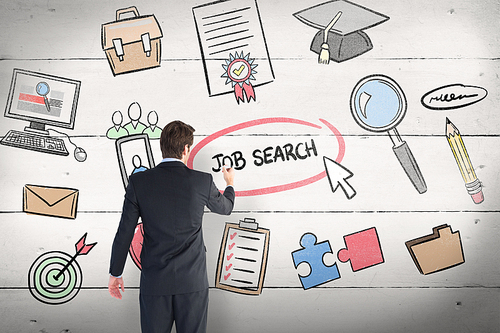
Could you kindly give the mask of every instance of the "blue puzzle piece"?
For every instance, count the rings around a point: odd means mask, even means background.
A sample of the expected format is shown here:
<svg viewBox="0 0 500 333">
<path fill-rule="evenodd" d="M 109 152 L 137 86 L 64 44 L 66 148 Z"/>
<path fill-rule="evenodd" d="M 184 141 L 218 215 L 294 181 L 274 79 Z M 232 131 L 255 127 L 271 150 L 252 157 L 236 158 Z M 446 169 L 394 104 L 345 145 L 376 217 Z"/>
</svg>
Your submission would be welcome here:
<svg viewBox="0 0 500 333">
<path fill-rule="evenodd" d="M 303 249 L 292 252 L 292 256 L 294 263 L 296 269 L 300 263 L 304 262 L 308 264 L 311 270 L 309 275 L 304 277 L 303 276 L 299 276 L 301 282 L 304 289 L 308 289 L 333 280 L 340 278 L 340 275 L 336 263 L 331 266 L 326 266 L 323 261 L 323 257 L 325 253 L 332 253 L 329 241 L 326 241 L 316 244 L 317 239 L 315 235 L 310 233 L 306 233 L 301 238 L 300 243 Z"/>
</svg>

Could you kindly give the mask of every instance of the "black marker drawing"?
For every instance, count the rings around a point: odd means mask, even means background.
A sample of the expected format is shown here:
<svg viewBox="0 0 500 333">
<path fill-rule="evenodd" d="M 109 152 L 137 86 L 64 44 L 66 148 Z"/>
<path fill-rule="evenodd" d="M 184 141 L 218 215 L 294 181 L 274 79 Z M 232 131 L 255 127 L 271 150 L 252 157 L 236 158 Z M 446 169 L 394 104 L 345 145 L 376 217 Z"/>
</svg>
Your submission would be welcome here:
<svg viewBox="0 0 500 333">
<path fill-rule="evenodd" d="M 148 113 L 147 118 L 148 125 L 144 124 L 140 119 L 142 116 L 142 108 L 138 102 L 134 102 L 129 105 L 127 113 L 129 120 L 126 124 L 123 124 L 123 114 L 118 110 L 113 113 L 111 119 L 112 117 L 113 126 L 108 129 L 105 136 L 110 139 L 116 139 L 131 135 L 140 134 L 144 134 L 148 135 L 149 139 L 160 139 L 162 128 L 158 126 L 157 127 L 159 118 L 157 113 L 154 109 Z"/>
<path fill-rule="evenodd" d="M 109 128 L 107 132 L 106 133 L 106 137 L 110 139 L 117 139 L 121 137 L 128 136 L 129 134 L 127 130 L 123 127 L 123 116 L 121 112 L 122 111 L 117 110 L 112 114 L 112 118 L 113 126 Z"/>
<path fill-rule="evenodd" d="M 256 59 L 250 58 L 250 54 L 244 55 L 242 51 L 240 56 L 237 51 L 234 57 L 231 53 L 228 59 L 225 60 L 225 64 L 221 64 L 225 72 L 220 76 L 226 79 L 225 85 L 230 83 L 234 90 L 235 96 L 238 103 L 245 100 L 244 95 L 249 103 L 252 98 L 255 102 L 255 93 L 252 85 L 251 80 L 256 80 L 254 76 L 257 72 L 255 69 L 258 65 L 253 63 Z"/>
<path fill-rule="evenodd" d="M 47 95 L 50 91 L 50 89 L 49 85 L 45 82 L 41 82 L 37 84 L 36 89 L 37 94 L 38 94 L 43 97 L 44 101 L 44 103 L 48 112 L 52 111 L 51 110 L 51 109 Z"/>
<path fill-rule="evenodd" d="M 422 106 L 432 110 L 451 110 L 472 105 L 484 99 L 488 94 L 487 90 L 481 87 L 458 84 L 451 84 L 433 90 L 425 94 L 421 99 Z"/>
<path fill-rule="evenodd" d="M 30 214 L 49 216 L 72 219 L 76 219 L 79 194 L 78 189 L 70 188 L 54 187 L 34 185 L 25 185 L 23 189 L 23 211 Z"/>
<path fill-rule="evenodd" d="M 82 148 L 73 143 L 67 134 L 45 127 L 51 126 L 69 129 L 73 129 L 74 127 L 81 82 L 76 80 L 15 68 L 13 74 L 4 117 L 30 122 L 29 126 L 24 127 L 24 131 L 10 130 L 0 141 L 3 145 L 57 155 L 66 156 L 70 154 L 67 148 L 64 139 L 68 140 L 70 145 L 75 147 L 73 154 L 76 160 L 82 163 L 86 158 L 86 153 Z"/>
<path fill-rule="evenodd" d="M 292 258 L 295 268 L 302 264 L 306 264 L 309 265 L 309 274 L 305 276 L 298 275 L 303 288 L 305 290 L 309 289 L 334 280 L 341 278 L 337 265 L 337 263 L 327 266 L 324 261 L 324 255 L 328 253 L 333 253 L 330 244 L 328 240 L 318 243 L 315 235 L 311 233 L 305 233 L 300 240 L 301 249 L 292 252 Z"/>
<path fill-rule="evenodd" d="M 209 96 L 215 96 L 234 92 L 238 103 L 244 100 L 243 92 L 247 97 L 247 102 L 255 98 L 253 88 L 272 82 L 274 78 L 273 71 L 258 7 L 256 0 L 226 0 L 217 1 L 198 6 L 192 9 L 199 42 Z M 258 76 L 255 68 L 258 64 Z"/>
<path fill-rule="evenodd" d="M 332 191 L 335 192 L 340 187 L 348 199 L 352 199 L 356 194 L 355 189 L 346 181 L 354 175 L 350 170 L 347 169 L 339 163 L 325 156 L 323 158 L 325 168 Z"/>
<path fill-rule="evenodd" d="M 136 7 L 132 6 L 127 8 L 120 9 L 116 11 L 116 20 L 102 25 L 101 31 L 102 47 L 105 53 L 114 76 L 121 74 L 134 72 L 146 69 L 154 68 L 160 66 L 161 58 L 161 39 L 163 36 L 160 26 L 154 15 L 140 16 Z M 132 14 L 132 17 L 124 18 L 127 14 Z"/>
<path fill-rule="evenodd" d="M 373 227 L 368 229 L 360 231 L 347 235 L 343 236 L 346 247 L 338 251 L 337 255 L 340 261 L 344 263 L 349 261 L 353 272 L 354 272 L 380 264 L 384 263 L 384 259 L 380 242 L 376 228 Z"/>
<path fill-rule="evenodd" d="M 146 125 L 139 121 L 142 115 L 142 109 L 139 104 L 140 103 L 134 102 L 129 105 L 128 110 L 128 116 L 130 120 L 128 123 L 123 126 L 127 131 L 129 135 L 140 134 L 147 128 Z"/>
<path fill-rule="evenodd" d="M 373 47 L 372 43 L 368 36 L 363 30 L 373 27 L 387 21 L 389 17 L 364 7 L 348 1 L 342 0 L 335 0 L 319 4 L 305 9 L 293 14 L 299 20 L 305 24 L 319 30 L 316 34 L 310 46 L 310 50 L 319 55 L 318 62 L 324 64 L 328 64 L 330 59 L 336 62 L 342 62 L 356 57 L 371 50 Z"/>
<path fill-rule="evenodd" d="M 147 117 L 148 125 L 143 131 L 144 134 L 147 134 L 150 139 L 159 139 L 161 135 L 162 129 L 161 127 L 157 126 L 159 118 L 157 112 L 153 110 L 149 112 Z"/>
<path fill-rule="evenodd" d="M 445 134 L 454 157 L 463 179 L 468 193 L 475 204 L 481 204 L 484 200 L 484 196 L 482 190 L 482 182 L 478 179 L 472 164 L 468 153 L 459 130 L 455 126 L 447 117 L 446 122 Z"/>
<path fill-rule="evenodd" d="M 267 264 L 267 260 L 269 248 L 270 232 L 268 229 L 260 228 L 253 218 L 246 218 L 237 224 L 227 223 L 225 229 L 220 249 L 216 275 L 216 288 L 230 291 L 242 294 L 255 295 L 259 295 L 262 291 Z"/>
<path fill-rule="evenodd" d="M 38 257 L 31 266 L 28 273 L 28 287 L 30 292 L 34 298 L 43 303 L 50 305 L 56 305 L 63 304 L 70 301 L 77 295 L 81 288 L 83 277 L 82 271 L 76 259 L 80 255 L 87 255 L 97 243 L 85 244 L 87 233 L 85 233 L 75 245 L 76 253 L 72 256 L 64 252 L 56 251 L 47 252 Z"/>
<path fill-rule="evenodd" d="M 155 165 L 148 135 L 146 134 L 138 134 L 124 137 L 117 139 L 115 143 L 119 167 L 123 183 L 125 188 L 128 186 L 128 178 L 133 173 L 154 167 Z"/>
<path fill-rule="evenodd" d="M 141 172 L 147 170 L 149 169 L 143 165 L 142 162 L 142 161 L 139 155 L 134 155 L 132 159 L 132 163 L 134 167 L 132 174 L 134 174 L 138 172 Z"/>
<path fill-rule="evenodd" d="M 400 86 L 392 79 L 384 75 L 370 75 L 360 80 L 355 87 L 351 95 L 350 104 L 351 112 L 357 124 L 368 131 L 377 132 L 388 132 L 390 138 L 393 143 L 393 150 L 401 165 L 417 191 L 421 194 L 426 192 L 427 188 L 424 178 L 413 155 L 406 142 L 401 139 L 396 127 L 403 119 L 406 113 L 407 107 L 407 100 Z"/>
<path fill-rule="evenodd" d="M 451 226 L 445 224 L 433 228 L 432 234 L 421 237 L 405 242 L 407 248 L 417 268 L 421 274 L 425 275 L 441 271 L 461 264 L 465 262 L 459 230 L 452 233 Z"/>
</svg>

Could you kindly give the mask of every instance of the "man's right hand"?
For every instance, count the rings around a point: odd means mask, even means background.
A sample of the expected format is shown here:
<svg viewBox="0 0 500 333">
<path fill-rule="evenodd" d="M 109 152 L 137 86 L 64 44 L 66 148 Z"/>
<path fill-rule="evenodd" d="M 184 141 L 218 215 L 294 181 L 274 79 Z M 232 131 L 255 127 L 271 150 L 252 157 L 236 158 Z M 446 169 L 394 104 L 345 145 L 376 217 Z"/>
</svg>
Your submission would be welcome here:
<svg viewBox="0 0 500 333">
<path fill-rule="evenodd" d="M 224 166 L 223 165 L 222 170 L 224 179 L 226 183 L 226 186 L 230 186 L 228 185 L 234 186 L 234 175 L 235 173 L 234 168 L 227 168 Z"/>
</svg>

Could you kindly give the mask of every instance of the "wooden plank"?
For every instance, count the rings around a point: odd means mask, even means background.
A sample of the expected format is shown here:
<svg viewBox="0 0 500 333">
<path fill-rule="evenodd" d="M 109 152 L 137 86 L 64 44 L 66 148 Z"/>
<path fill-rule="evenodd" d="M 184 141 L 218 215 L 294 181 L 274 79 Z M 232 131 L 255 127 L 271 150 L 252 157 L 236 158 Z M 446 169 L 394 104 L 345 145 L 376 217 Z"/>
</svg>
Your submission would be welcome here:
<svg viewBox="0 0 500 333">
<path fill-rule="evenodd" d="M 387 0 L 381 0 L 376 2 L 360 1 L 356 3 L 389 16 L 390 20 L 367 31 L 374 45 L 374 49 L 362 57 L 367 59 L 380 58 L 479 58 L 498 57 L 498 44 L 495 37 L 499 27 L 497 3 L 493 0 L 476 3 L 466 2 L 452 3 L 444 2 L 396 4 Z M 101 25 L 115 20 L 115 12 L 124 6 L 118 1 L 109 1 L 96 7 L 96 2 L 87 2 L 77 5 L 60 0 L 43 5 L 32 0 L 5 4 L 0 17 L 0 29 L 10 32 L 1 35 L 0 43 L 3 47 L 2 58 L 32 59 L 85 57 L 92 58 L 104 58 L 101 43 Z M 299 22 L 292 14 L 322 2 L 312 0 L 296 2 L 270 1 L 261 0 L 258 5 L 271 56 L 278 58 L 292 58 L 317 60 L 317 56 L 308 50 L 316 30 Z M 194 6 L 205 3 L 201 1 L 186 1 L 174 4 L 151 4 L 140 0 L 134 3 L 141 15 L 155 14 L 164 34 L 162 41 L 164 59 L 200 59 L 200 54 L 192 12 Z M 39 33 L 42 25 L 44 33 Z"/>
<path fill-rule="evenodd" d="M 500 71 L 500 61 L 481 59 L 462 59 L 451 61 L 444 59 L 397 59 L 389 61 L 385 59 L 356 59 L 345 63 L 320 66 L 313 60 L 275 59 L 273 63 L 276 78 L 274 82 L 255 88 L 256 102 L 237 104 L 233 93 L 209 98 L 205 81 L 202 62 L 198 60 L 187 61 L 178 59 L 164 63 L 159 68 L 113 77 L 106 60 L 66 60 L 42 61 L 10 60 L 0 62 L 0 100 L 7 101 L 13 68 L 20 68 L 78 80 L 82 82 L 74 129 L 62 131 L 72 136 L 104 136 L 112 124 L 112 114 L 118 110 L 123 114 L 124 124 L 128 122 L 128 106 L 134 102 L 139 102 L 142 110 L 141 122 L 147 124 L 147 114 L 154 109 L 158 114 L 160 127 L 175 119 L 182 119 L 196 128 L 195 135 L 208 135 L 225 128 L 250 120 L 271 117 L 288 117 L 312 121 L 322 118 L 330 121 L 345 135 L 370 135 L 374 134 L 358 126 L 352 117 L 349 105 L 351 93 L 358 81 L 370 74 L 384 74 L 393 78 L 402 88 L 406 96 L 408 107 L 406 116 L 397 128 L 401 135 L 444 135 L 445 117 L 449 117 L 465 135 L 498 135 L 500 131 L 500 114 L 495 112 L 500 93 L 497 88 L 500 79 L 494 74 Z M 466 108 L 449 111 L 432 111 L 422 106 L 420 99 L 428 92 L 439 87 L 457 83 L 484 87 L 489 95 L 483 100 Z M 27 123 L 19 120 L 4 118 L 0 125 L 0 136 L 12 129 L 22 130 Z"/>
<path fill-rule="evenodd" d="M 270 230 L 270 240 L 268 262 L 263 289 L 286 287 L 301 288 L 298 275 L 307 274 L 307 267 L 295 269 L 291 253 L 301 249 L 300 240 L 305 233 L 314 233 L 318 242 L 329 241 L 332 252 L 323 258 L 326 265 L 337 263 L 341 278 L 323 285 L 328 288 L 347 287 L 365 288 L 414 287 L 470 287 L 481 286 L 498 288 L 498 276 L 500 269 L 496 255 L 499 249 L 497 240 L 500 232 L 496 223 L 499 214 L 487 213 L 313 213 L 234 213 L 229 217 L 206 213 L 204 224 L 204 237 L 207 250 L 207 263 L 210 286 L 215 285 L 215 273 L 225 222 L 237 223 L 247 217 L 255 218 L 261 227 Z M 95 214 L 80 214 L 76 221 L 17 213 L 13 214 L 0 214 L 0 223 L 10 232 L 0 235 L 0 242 L 9 251 L 1 251 L 0 257 L 4 272 L 0 277 L 0 285 L 5 287 L 28 288 L 28 271 L 38 256 L 51 251 L 62 251 L 71 256 L 75 251 L 75 244 L 85 232 L 89 243 L 98 243 L 88 255 L 76 258 L 84 275 L 83 287 L 106 287 L 111 246 L 120 217 L 119 213 Z M 432 233 L 432 228 L 444 224 L 450 225 L 453 232 L 459 231 L 466 263 L 443 271 L 427 275 L 420 274 L 405 246 L 406 242 Z M 343 237 L 373 227 L 377 230 L 384 263 L 354 273 L 348 262 L 343 263 L 338 260 L 338 251 L 346 247 Z M 129 287 L 139 285 L 140 272 L 129 257 L 124 275 Z"/>
<path fill-rule="evenodd" d="M 320 119 L 330 122 L 343 135 L 345 149 L 341 164 L 355 174 L 347 181 L 357 192 L 350 201 L 340 189 L 333 194 L 327 177 L 307 186 L 271 194 L 237 197 L 234 214 L 226 218 L 206 212 L 203 230 L 207 249 L 208 276 L 210 284 L 209 332 L 237 331 L 242 332 L 366 332 L 493 332 L 499 329 L 500 296 L 498 255 L 500 178 L 497 171 L 500 130 L 499 94 L 499 7 L 496 0 L 477 2 L 405 2 L 360 0 L 355 2 L 391 17 L 387 22 L 366 31 L 374 46 L 371 51 L 349 61 L 322 66 L 317 64 L 317 55 L 309 50 L 315 30 L 298 21 L 292 14 L 322 2 L 317 0 L 291 1 L 257 0 L 275 77 L 275 82 L 256 88 L 256 102 L 237 104 L 233 93 L 209 98 L 192 9 L 206 1 L 167 2 L 152 4 L 143 0 L 133 3 L 143 15 L 154 14 L 163 30 L 160 68 L 113 77 L 101 45 L 101 25 L 115 19 L 115 11 L 124 5 L 118 1 L 76 3 L 58 0 L 45 3 L 25 0 L 2 3 L 0 13 L 0 102 L 6 103 L 14 67 L 80 80 L 82 84 L 74 130 L 61 130 L 87 152 L 87 160 L 81 164 L 72 157 L 74 146 L 65 138 L 71 156 L 62 157 L 0 146 L 0 228 L 0 332 L 84 332 L 139 331 L 138 289 L 140 272 L 130 259 L 124 273 L 127 291 L 122 302 L 111 298 L 106 289 L 111 245 L 120 216 L 124 193 L 113 141 L 104 136 L 112 124 L 112 113 L 119 110 L 128 122 L 127 107 L 137 101 L 142 107 L 141 121 L 146 124 L 149 111 L 157 111 L 160 127 L 177 118 L 196 127 L 195 143 L 232 126 L 265 118 L 288 117 L 320 125 L 322 129 L 280 123 L 250 127 L 215 140 L 198 152 L 194 167 L 212 173 L 218 186 L 223 187 L 222 177 L 212 170 L 216 163 L 215 155 L 242 151 L 248 165 L 237 172 L 236 187 L 238 191 L 270 186 L 301 179 L 324 170 L 323 157 L 339 156 L 339 143 Z M 386 74 L 401 85 L 408 103 L 407 114 L 397 129 L 411 149 L 427 183 L 427 193 L 418 195 L 394 155 L 388 135 L 367 132 L 354 121 L 349 104 L 352 89 L 361 78 L 373 74 Z M 270 247 L 263 291 L 258 297 L 246 296 L 214 288 L 218 256 L 225 222 L 237 222 L 246 217 L 255 218 L 261 227 L 270 229 Z M 28 289 L 28 272 L 36 258 L 51 251 L 62 251 L 72 256 L 76 242 L 87 232 L 87 242 L 98 242 L 88 255 L 77 257 L 84 278 L 79 295 L 64 305 L 46 305 L 33 298 Z M 431 233 L 433 228 L 446 223 L 460 233 L 465 263 L 427 276 L 419 273 L 404 243 Z M 80 194 L 76 220 L 24 214 L 22 210 L 22 188 L 27 184 L 78 188 Z M 307 232 L 315 234 L 318 241 L 328 241 L 333 252 L 324 256 L 326 265 L 337 263 L 341 278 L 304 291 L 298 274 L 307 274 L 307 266 L 295 268 L 291 253 L 300 249 L 300 238 Z M 345 247 L 344 236 L 375 226 L 385 262 L 354 272 L 350 264 L 339 261 L 337 252 Z M 475 205 L 464 185 L 443 133 L 447 117 L 460 129 L 477 176 L 482 183 L 485 202 Z M 489 93 L 481 102 L 456 110 L 431 111 L 421 104 L 422 96 L 437 88 L 456 83 L 481 87 Z M 296 146 L 310 140 L 316 141 L 318 154 L 299 161 L 275 161 L 258 167 L 253 152 L 271 147 L 273 152 L 287 143 Z M 4 117 L 0 123 L 0 138 L 11 129 L 22 130 L 28 123 Z M 161 160 L 157 139 L 151 142 L 156 164 Z"/>
<path fill-rule="evenodd" d="M 404 137 L 413 153 L 427 185 L 427 193 L 419 194 L 411 183 L 393 152 L 391 140 L 385 136 L 366 137 L 362 136 L 345 136 L 345 155 L 341 163 L 355 175 L 346 181 L 358 192 L 350 201 L 340 189 L 333 193 L 327 176 L 310 185 L 271 194 L 238 197 L 235 204 L 236 211 L 470 211 L 498 211 L 499 180 L 495 166 L 495 153 L 500 143 L 499 138 L 464 137 L 466 145 L 478 178 L 483 183 L 484 203 L 474 204 L 466 188 L 446 139 L 443 135 L 438 137 Z M 90 138 L 76 137 L 71 140 L 85 149 L 88 157 L 84 163 L 77 162 L 72 156 L 63 157 L 4 146 L 0 146 L 0 150 L 5 158 L 6 167 L 3 172 L 4 185 L 2 190 L 5 196 L 0 203 L 0 211 L 9 212 L 22 211 L 24 184 L 77 188 L 80 192 L 78 212 L 92 212 L 121 211 L 124 191 L 116 155 L 115 142 L 106 138 Z M 195 168 L 212 173 L 215 181 L 220 189 L 224 188 L 222 175 L 212 171 L 218 164 L 212 157 L 219 153 L 229 155 L 235 151 L 242 150 L 247 158 L 247 167 L 236 172 L 236 191 L 257 189 L 285 184 L 308 178 L 324 171 L 323 156 L 335 159 L 338 154 L 338 144 L 332 134 L 319 137 L 297 136 L 247 136 L 222 138 L 217 140 L 209 147 L 203 149 L 194 161 Z M 306 142 L 310 142 L 311 138 L 317 142 L 317 155 L 305 160 L 278 161 L 256 167 L 252 151 L 272 147 L 273 153 L 276 146 L 291 143 L 295 146 Z M 159 163 L 161 159 L 158 140 L 151 140 L 155 163 Z M 28 161 L 36 157 L 36 163 L 17 163 L 14 161 Z M 75 148 L 67 142 L 67 147 L 70 151 Z M 203 138 L 197 137 L 198 142 Z"/>
<path fill-rule="evenodd" d="M 341 288 L 337 289 L 314 289 L 309 291 L 276 289 L 267 291 L 259 297 L 237 295 L 233 293 L 211 289 L 207 332 L 228 332 L 236 330 L 240 332 L 278 332 L 284 329 L 288 332 L 303 332 L 307 330 L 318 332 L 340 331 L 345 332 L 435 332 L 450 331 L 464 333 L 473 330 L 481 332 L 494 332 L 498 327 L 499 293 L 498 289 L 479 288 L 458 288 L 406 289 Z M 84 290 L 72 301 L 62 306 L 49 306 L 36 302 L 26 290 L 0 290 L 0 306 L 2 317 L 2 329 L 11 333 L 42 332 L 68 332 L 75 333 L 106 330 L 127 331 L 135 332 L 140 331 L 138 297 L 138 290 L 127 290 L 124 297 L 121 301 L 111 298 L 106 290 Z"/>
</svg>

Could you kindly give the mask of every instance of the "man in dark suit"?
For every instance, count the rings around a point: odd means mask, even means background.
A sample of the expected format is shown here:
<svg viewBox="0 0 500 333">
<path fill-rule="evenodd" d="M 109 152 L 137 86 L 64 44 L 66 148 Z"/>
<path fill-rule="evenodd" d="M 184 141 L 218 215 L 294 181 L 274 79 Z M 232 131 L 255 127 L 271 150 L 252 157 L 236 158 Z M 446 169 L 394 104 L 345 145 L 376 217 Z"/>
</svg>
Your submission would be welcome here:
<svg viewBox="0 0 500 333">
<path fill-rule="evenodd" d="M 170 332 L 175 320 L 177 333 L 206 331 L 208 303 L 208 285 L 205 248 L 202 232 L 202 219 L 205 206 L 214 213 L 228 215 L 232 212 L 235 196 L 233 187 L 234 169 L 223 169 L 223 176 L 227 186 L 223 194 L 217 189 L 210 174 L 189 169 L 186 165 L 193 142 L 193 127 L 178 121 L 172 121 L 163 130 L 160 139 L 163 161 L 157 167 L 131 175 L 126 192 L 120 223 L 113 243 L 110 264 L 110 277 L 108 288 L 111 296 L 121 299 L 120 289 L 124 291 L 122 274 L 129 249 L 139 217 L 143 218 L 144 238 L 141 255 L 140 307 L 142 332 Z"/>
</svg>

